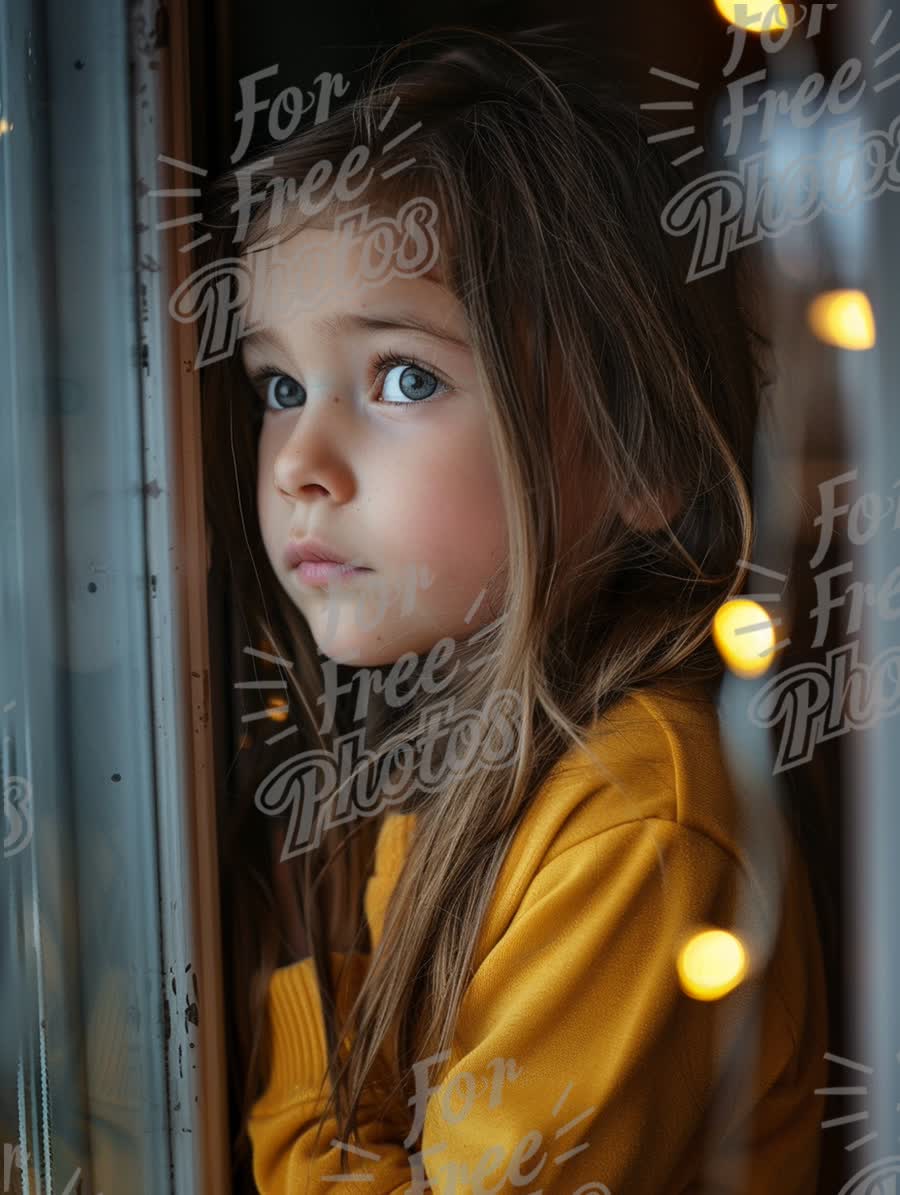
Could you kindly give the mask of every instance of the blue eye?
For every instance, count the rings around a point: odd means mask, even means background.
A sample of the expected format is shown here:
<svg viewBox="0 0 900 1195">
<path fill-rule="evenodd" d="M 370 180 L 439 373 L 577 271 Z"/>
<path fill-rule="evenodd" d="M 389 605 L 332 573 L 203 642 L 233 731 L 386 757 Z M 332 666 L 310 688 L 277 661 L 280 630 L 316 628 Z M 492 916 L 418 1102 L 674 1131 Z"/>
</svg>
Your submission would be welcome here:
<svg viewBox="0 0 900 1195">
<path fill-rule="evenodd" d="M 420 405 L 453 388 L 434 369 L 414 358 L 389 352 L 376 357 L 373 363 L 373 382 L 385 375 L 379 396 L 387 405 L 402 406 Z M 307 395 L 306 388 L 294 379 L 269 366 L 262 366 L 248 375 L 248 380 L 265 410 L 277 412 L 304 407 Z"/>
<path fill-rule="evenodd" d="M 263 386 L 263 401 L 267 409 L 274 410 L 283 410 L 293 408 L 304 405 L 306 398 L 306 392 L 304 387 L 293 379 L 286 375 L 277 373 L 271 373 L 256 380 Z"/>
<path fill-rule="evenodd" d="M 390 405 L 417 405 L 436 397 L 436 390 L 448 391 L 452 388 L 431 368 L 416 359 L 392 353 L 387 353 L 376 358 L 375 365 L 377 377 L 387 368 L 382 394 Z M 399 395 L 386 395 L 388 378 L 397 373 L 396 384 L 399 388 Z"/>
<path fill-rule="evenodd" d="M 398 364 L 389 370 L 386 376 L 382 394 L 389 402 L 405 401 L 414 403 L 425 401 L 434 396 L 436 389 L 443 384 L 432 372 L 411 362 Z M 392 375 L 396 375 L 395 383 L 399 389 L 400 399 L 387 394 L 388 382 Z"/>
</svg>

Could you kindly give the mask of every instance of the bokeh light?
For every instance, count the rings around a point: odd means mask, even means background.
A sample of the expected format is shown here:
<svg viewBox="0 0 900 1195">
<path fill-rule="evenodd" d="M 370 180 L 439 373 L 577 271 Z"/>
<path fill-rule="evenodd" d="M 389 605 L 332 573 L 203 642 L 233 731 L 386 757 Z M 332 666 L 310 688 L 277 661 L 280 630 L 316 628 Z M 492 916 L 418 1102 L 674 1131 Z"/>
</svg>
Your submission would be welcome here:
<svg viewBox="0 0 900 1195">
<path fill-rule="evenodd" d="M 769 0 L 730 0 L 715 0 L 716 8 L 726 21 L 750 32 L 761 32 L 765 29 L 774 32 L 788 28 L 790 23 L 788 11 L 783 3 L 773 3 Z"/>
<path fill-rule="evenodd" d="M 721 656 L 729 668 L 740 676 L 751 677 L 760 675 L 767 670 L 775 653 L 776 639 L 774 625 L 770 614 L 758 603 L 746 597 L 725 602 L 716 613 L 713 623 L 713 637 Z"/>
<path fill-rule="evenodd" d="M 718 999 L 734 989 L 743 979 L 747 970 L 747 953 L 739 938 L 727 931 L 719 929 L 706 929 L 693 935 L 678 953 L 677 967 L 681 985 L 685 993 L 696 999 L 709 1001 Z"/>
<path fill-rule="evenodd" d="M 871 306 L 865 293 L 858 290 L 835 290 L 820 294 L 810 304 L 808 310 L 808 321 L 813 332 L 821 341 L 839 347 L 856 351 L 869 349 L 875 345 L 875 325 Z"/>
</svg>

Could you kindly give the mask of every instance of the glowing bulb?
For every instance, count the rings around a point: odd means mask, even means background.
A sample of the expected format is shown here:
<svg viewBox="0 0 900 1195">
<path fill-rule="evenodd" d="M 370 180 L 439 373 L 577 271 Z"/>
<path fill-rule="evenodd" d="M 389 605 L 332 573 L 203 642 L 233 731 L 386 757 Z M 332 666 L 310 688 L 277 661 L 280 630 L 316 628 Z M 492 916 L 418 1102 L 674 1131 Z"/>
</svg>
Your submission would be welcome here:
<svg viewBox="0 0 900 1195">
<path fill-rule="evenodd" d="M 873 313 L 866 294 L 858 290 L 836 290 L 822 293 L 811 302 L 807 311 L 809 325 L 816 336 L 823 342 L 851 350 L 864 350 L 873 347 L 876 338 Z"/>
<path fill-rule="evenodd" d="M 696 999 L 709 1001 L 719 999 L 735 988 L 743 979 L 747 970 L 747 953 L 741 941 L 732 933 L 718 929 L 708 929 L 694 934 L 678 953 L 677 968 L 682 988 L 690 996 Z"/>
<path fill-rule="evenodd" d="M 783 3 L 772 3 L 772 0 L 715 0 L 716 7 L 721 15 L 731 24 L 751 32 L 774 31 L 787 29 L 789 25 L 788 13 Z"/>
<path fill-rule="evenodd" d="M 284 703 L 284 699 L 280 697 L 274 696 L 268 699 L 267 706 L 269 710 L 268 717 L 271 720 L 277 722 L 283 722 L 287 720 L 289 716 L 289 709 Z"/>
<path fill-rule="evenodd" d="M 5 118 L 0 118 L 0 136 L 4 135 L 12 131 L 15 126 Z"/>
<path fill-rule="evenodd" d="M 749 599 L 734 599 L 723 604 L 717 611 L 713 621 L 713 639 L 724 661 L 738 675 L 752 677 L 760 675 L 766 671 L 773 657 L 776 639 L 774 625 L 768 612 L 756 602 Z"/>
</svg>

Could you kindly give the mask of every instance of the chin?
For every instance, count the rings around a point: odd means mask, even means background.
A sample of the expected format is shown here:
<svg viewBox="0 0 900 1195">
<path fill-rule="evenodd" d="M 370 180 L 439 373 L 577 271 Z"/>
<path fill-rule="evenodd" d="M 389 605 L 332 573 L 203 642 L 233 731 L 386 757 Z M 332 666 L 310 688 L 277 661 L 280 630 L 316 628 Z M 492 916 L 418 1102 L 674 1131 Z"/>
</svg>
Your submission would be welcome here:
<svg viewBox="0 0 900 1195">
<path fill-rule="evenodd" d="M 315 636 L 316 642 L 320 652 L 337 663 L 357 667 L 376 667 L 394 663 L 402 652 L 391 646 L 379 642 L 370 637 L 339 635 L 326 642 L 325 637 Z"/>
</svg>

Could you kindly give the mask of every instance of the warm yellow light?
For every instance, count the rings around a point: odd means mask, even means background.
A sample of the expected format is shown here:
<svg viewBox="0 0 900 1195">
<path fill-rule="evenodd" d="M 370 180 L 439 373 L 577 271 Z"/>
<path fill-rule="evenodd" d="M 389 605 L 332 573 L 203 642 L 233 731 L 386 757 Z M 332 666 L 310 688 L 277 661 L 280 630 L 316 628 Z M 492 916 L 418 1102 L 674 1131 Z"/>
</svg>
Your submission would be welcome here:
<svg viewBox="0 0 900 1195">
<path fill-rule="evenodd" d="M 739 675 L 749 677 L 759 676 L 766 671 L 773 657 L 776 640 L 773 621 L 767 611 L 755 601 L 743 598 L 726 602 L 717 611 L 713 621 L 713 637 L 720 654 L 730 669 Z"/>
<path fill-rule="evenodd" d="M 5 118 L 0 118 L 0 136 L 1 136 L 12 131 L 15 126 Z"/>
<path fill-rule="evenodd" d="M 871 348 L 875 343 L 875 329 L 873 313 L 866 294 L 858 290 L 835 290 L 820 294 L 810 303 L 807 314 L 810 327 L 816 336 L 825 343 L 852 350 L 863 350 Z"/>
<path fill-rule="evenodd" d="M 751 32 L 776 31 L 787 29 L 789 25 L 788 13 L 783 3 L 772 3 L 772 0 L 743 0 L 743 12 L 738 11 L 742 0 L 715 0 L 716 7 L 721 15 L 730 23 Z"/>
<path fill-rule="evenodd" d="M 735 988 L 743 979 L 747 970 L 747 954 L 741 941 L 732 933 L 718 929 L 710 929 L 696 933 L 680 950 L 677 961 L 677 968 L 682 988 L 690 996 L 696 999 L 709 1001 L 719 999 Z"/>
<path fill-rule="evenodd" d="M 283 697 L 277 697 L 273 696 L 268 699 L 267 704 L 269 711 L 268 716 L 270 720 L 277 722 L 283 722 L 287 720 L 289 716 L 289 708 L 285 705 Z"/>
</svg>

